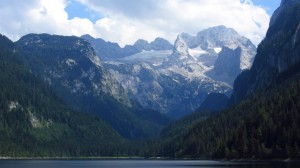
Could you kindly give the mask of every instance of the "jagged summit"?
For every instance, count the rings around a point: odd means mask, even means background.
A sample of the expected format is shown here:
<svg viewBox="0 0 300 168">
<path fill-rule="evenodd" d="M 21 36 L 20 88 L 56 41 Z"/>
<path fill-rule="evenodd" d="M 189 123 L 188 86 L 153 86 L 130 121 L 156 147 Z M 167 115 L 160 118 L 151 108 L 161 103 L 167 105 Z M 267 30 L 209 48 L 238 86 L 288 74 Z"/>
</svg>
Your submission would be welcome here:
<svg viewBox="0 0 300 168">
<path fill-rule="evenodd" d="M 243 70 L 248 69 L 251 67 L 254 57 L 256 53 L 256 48 L 254 44 L 248 39 L 239 35 L 234 29 L 223 26 L 217 26 L 200 31 L 196 36 L 189 35 L 188 33 L 181 33 L 177 38 L 174 44 L 173 54 L 171 56 L 173 63 L 171 64 L 175 64 L 182 67 L 183 64 L 186 70 L 187 68 L 191 76 L 207 74 L 205 75 L 215 80 L 225 82 L 229 84 L 229 85 L 233 85 L 234 80 L 239 73 Z M 197 73 L 195 74 L 195 69 L 202 71 Z"/>
<path fill-rule="evenodd" d="M 182 33 L 178 35 L 171 50 L 161 51 L 157 49 L 145 52 L 145 48 L 149 46 L 149 42 L 140 39 L 134 46 L 140 45 L 144 48 L 140 53 L 117 60 L 104 62 L 105 67 L 109 69 L 111 73 L 115 75 L 116 79 L 121 83 L 132 99 L 136 100 L 144 107 L 157 110 L 175 117 L 179 117 L 188 113 L 198 108 L 209 93 L 224 93 L 229 96 L 231 92 L 234 79 L 242 70 L 250 68 L 254 57 L 256 53 L 256 47 L 247 39 L 241 36 L 233 29 L 222 26 L 217 26 L 199 32 L 197 35 L 193 36 L 187 33 Z M 158 38 L 150 44 L 166 41 Z"/>
<path fill-rule="evenodd" d="M 172 57 L 173 58 L 181 60 L 186 59 L 192 59 L 191 55 L 189 53 L 188 48 L 189 48 L 187 44 L 184 39 L 185 39 L 185 35 L 184 33 L 179 35 L 178 35 L 176 40 L 174 44 L 174 47 Z"/>
</svg>

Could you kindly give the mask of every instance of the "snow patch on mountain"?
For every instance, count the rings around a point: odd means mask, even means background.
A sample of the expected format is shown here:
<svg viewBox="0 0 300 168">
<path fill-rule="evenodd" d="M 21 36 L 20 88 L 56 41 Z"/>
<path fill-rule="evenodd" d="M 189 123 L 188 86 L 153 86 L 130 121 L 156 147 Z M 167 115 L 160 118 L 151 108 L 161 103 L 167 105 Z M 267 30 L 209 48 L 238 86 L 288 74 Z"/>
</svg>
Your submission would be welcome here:
<svg viewBox="0 0 300 168">
<path fill-rule="evenodd" d="M 158 51 L 153 50 L 147 51 L 143 50 L 142 52 L 136 54 L 120 59 L 123 62 L 133 63 L 138 62 L 151 62 L 149 63 L 156 62 L 160 62 L 164 60 L 166 58 L 172 54 L 172 50 L 168 50 Z"/>
<path fill-rule="evenodd" d="M 191 56 L 195 58 L 197 58 L 204 54 L 208 54 L 209 53 L 205 50 L 203 50 L 199 45 L 198 47 L 191 49 L 192 48 L 188 48 L 188 51 Z"/>
<path fill-rule="evenodd" d="M 157 50 L 149 49 L 149 43 L 144 40 L 139 40 L 135 45 L 144 50 L 135 54 L 114 60 L 104 61 L 104 65 L 109 71 L 123 87 L 131 98 L 138 101 L 143 107 L 157 110 L 161 112 L 177 117 L 184 115 L 198 108 L 209 93 L 224 93 L 228 95 L 231 93 L 234 79 L 242 70 L 250 68 L 256 52 L 255 46 L 247 39 L 240 36 L 235 30 L 222 26 L 218 26 L 201 31 L 195 36 L 184 33 L 179 34 L 174 44 L 173 50 Z"/>
<path fill-rule="evenodd" d="M 221 47 L 217 47 L 213 49 L 215 50 L 214 51 L 218 54 L 222 51 L 222 48 Z"/>
</svg>

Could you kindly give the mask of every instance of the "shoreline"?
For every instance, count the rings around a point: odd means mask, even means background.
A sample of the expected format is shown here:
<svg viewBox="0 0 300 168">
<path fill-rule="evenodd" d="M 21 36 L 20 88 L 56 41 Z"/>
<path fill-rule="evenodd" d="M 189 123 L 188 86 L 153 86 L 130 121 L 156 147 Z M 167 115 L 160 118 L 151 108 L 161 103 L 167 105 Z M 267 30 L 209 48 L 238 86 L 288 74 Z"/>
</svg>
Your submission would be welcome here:
<svg viewBox="0 0 300 168">
<path fill-rule="evenodd" d="M 185 161 L 211 161 L 230 162 L 300 162 L 300 159 L 293 159 L 289 158 L 283 159 L 268 159 L 270 160 L 264 159 L 230 159 L 232 160 L 226 159 L 208 159 L 210 158 L 205 159 L 197 158 L 199 159 L 193 158 L 177 158 L 151 157 L 147 158 L 149 157 L 9 157 L 5 156 L 7 157 L 0 157 L 0 160 L 88 160 L 115 160 L 163 160 Z"/>
<path fill-rule="evenodd" d="M 146 159 L 148 158 L 140 157 L 0 157 L 0 160 L 139 160 Z"/>
</svg>

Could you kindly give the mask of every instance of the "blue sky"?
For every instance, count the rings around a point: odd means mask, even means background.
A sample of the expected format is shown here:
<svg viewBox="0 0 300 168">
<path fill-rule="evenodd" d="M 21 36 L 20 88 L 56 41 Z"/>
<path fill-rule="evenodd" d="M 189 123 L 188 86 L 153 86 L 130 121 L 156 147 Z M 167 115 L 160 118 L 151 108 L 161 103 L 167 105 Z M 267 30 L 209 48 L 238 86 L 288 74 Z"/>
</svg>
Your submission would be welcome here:
<svg viewBox="0 0 300 168">
<path fill-rule="evenodd" d="M 255 5 L 258 5 L 264 7 L 267 11 L 269 15 L 273 14 L 274 10 L 279 6 L 281 1 L 279 0 L 252 0 Z"/>
<path fill-rule="evenodd" d="M 75 17 L 82 18 L 86 18 L 93 22 L 94 23 L 98 20 L 104 17 L 102 15 L 100 12 L 97 12 L 89 8 L 85 5 L 84 5 L 80 2 L 76 0 L 71 0 L 73 1 L 69 1 L 69 2 L 65 9 L 68 14 L 68 18 L 69 20 L 75 18 Z"/>
<path fill-rule="evenodd" d="M 268 28 L 270 17 L 273 12 L 280 4 L 280 0 L 180 0 L 28 0 L 24 1 L 16 0 L 0 0 L 0 15 L 3 17 L 0 20 L 0 33 L 5 35 L 13 40 L 17 40 L 22 36 L 29 33 L 45 33 L 63 35 L 74 35 L 79 36 L 86 34 L 109 41 L 116 42 L 123 46 L 127 44 L 133 44 L 136 40 L 141 39 L 152 41 L 157 37 L 161 37 L 166 39 L 173 43 L 179 33 L 185 32 L 194 35 L 198 32 L 209 27 L 223 25 L 234 29 L 240 34 L 248 38 L 257 45 L 263 39 Z"/>
</svg>

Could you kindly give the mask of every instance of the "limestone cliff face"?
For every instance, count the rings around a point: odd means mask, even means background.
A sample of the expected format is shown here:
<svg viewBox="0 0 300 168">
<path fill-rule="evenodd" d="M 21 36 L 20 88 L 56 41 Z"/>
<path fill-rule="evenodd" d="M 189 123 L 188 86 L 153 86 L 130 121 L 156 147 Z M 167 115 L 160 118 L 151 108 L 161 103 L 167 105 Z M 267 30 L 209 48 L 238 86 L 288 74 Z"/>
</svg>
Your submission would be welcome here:
<svg viewBox="0 0 300 168">
<path fill-rule="evenodd" d="M 234 89 L 234 93 L 231 101 L 236 103 L 240 101 L 254 92 L 268 88 L 273 86 L 277 84 L 300 71 L 299 64 L 300 66 L 300 11 L 300 0 L 282 0 L 281 6 L 278 8 L 272 17 L 269 29 L 265 38 L 258 47 L 257 54 L 252 67 L 250 71 L 242 74 L 243 76 L 238 77 L 235 83 Z"/>
<path fill-rule="evenodd" d="M 125 89 L 130 97 L 138 102 L 146 109 L 153 109 L 176 118 L 183 116 L 199 108 L 203 103 L 209 93 L 223 93 L 227 95 L 231 95 L 233 81 L 242 70 L 251 68 L 256 52 L 256 48 L 249 39 L 241 36 L 233 29 L 222 26 L 213 27 L 203 30 L 193 36 L 186 33 L 180 33 L 171 48 L 165 40 L 158 38 L 149 44 L 146 40 L 138 40 L 134 46 L 144 51 L 137 54 L 119 59 L 108 61 L 103 61 L 103 64 Z M 148 45 L 157 47 L 146 51 Z M 212 101 L 207 101 L 207 103 L 215 105 Z"/>
</svg>

